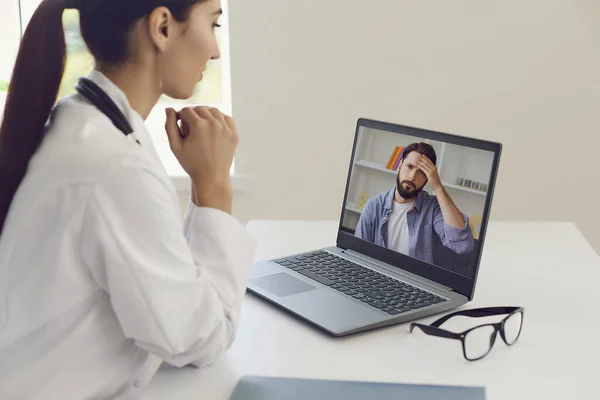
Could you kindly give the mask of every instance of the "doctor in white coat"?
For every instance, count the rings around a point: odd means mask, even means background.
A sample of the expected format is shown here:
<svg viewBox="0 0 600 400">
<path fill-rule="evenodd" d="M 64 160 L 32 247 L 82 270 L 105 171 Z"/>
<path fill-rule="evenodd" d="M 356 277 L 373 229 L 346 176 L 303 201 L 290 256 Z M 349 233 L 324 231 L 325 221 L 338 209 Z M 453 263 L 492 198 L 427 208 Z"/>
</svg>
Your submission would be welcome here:
<svg viewBox="0 0 600 400">
<path fill-rule="evenodd" d="M 140 398 L 154 371 L 152 356 L 176 366 L 206 366 L 233 343 L 239 321 L 241 304 L 253 259 L 255 241 L 231 214 L 232 194 L 229 172 L 238 139 L 235 122 L 215 109 L 201 107 L 167 111 L 166 127 L 171 149 L 193 182 L 191 199 L 183 220 L 175 191 L 154 148 L 144 121 L 162 93 L 178 99 L 190 98 L 209 60 L 220 57 L 215 32 L 221 12 L 219 0 L 43 0 L 29 23 L 18 54 L 0 130 L 0 399 L 118 399 Z M 126 136 L 95 106 L 78 93 L 55 103 L 64 65 L 65 47 L 61 16 L 66 8 L 80 9 L 82 34 L 97 64 L 89 78 L 109 96 L 130 123 L 134 134 Z"/>
</svg>

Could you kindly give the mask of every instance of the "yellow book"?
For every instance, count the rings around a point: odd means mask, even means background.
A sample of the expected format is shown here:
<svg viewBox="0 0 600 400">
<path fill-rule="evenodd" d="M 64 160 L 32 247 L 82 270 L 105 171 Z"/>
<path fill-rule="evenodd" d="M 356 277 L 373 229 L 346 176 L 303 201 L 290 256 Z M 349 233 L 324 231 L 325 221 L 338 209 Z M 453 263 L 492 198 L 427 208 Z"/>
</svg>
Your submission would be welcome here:
<svg viewBox="0 0 600 400">
<path fill-rule="evenodd" d="M 391 169 L 391 168 L 393 165 L 394 158 L 395 158 L 398 152 L 400 146 L 395 146 L 394 150 L 391 155 L 386 165 L 386 169 Z"/>
<path fill-rule="evenodd" d="M 367 193 L 366 192 L 362 192 L 360 195 L 360 199 L 358 204 L 357 207 L 361 210 L 363 209 L 368 199 L 369 198 Z"/>
</svg>

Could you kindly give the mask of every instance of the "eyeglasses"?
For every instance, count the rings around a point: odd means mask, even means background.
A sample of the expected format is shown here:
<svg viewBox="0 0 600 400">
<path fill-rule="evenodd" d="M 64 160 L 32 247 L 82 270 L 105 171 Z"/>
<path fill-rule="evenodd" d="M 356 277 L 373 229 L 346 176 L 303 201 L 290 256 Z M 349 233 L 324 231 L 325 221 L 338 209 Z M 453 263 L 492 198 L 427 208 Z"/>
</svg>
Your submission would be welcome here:
<svg viewBox="0 0 600 400">
<path fill-rule="evenodd" d="M 440 337 L 460 340 L 462 344 L 464 358 L 470 361 L 479 360 L 488 354 L 492 348 L 495 342 L 498 332 L 504 342 L 509 346 L 513 345 L 520 336 L 523 321 L 524 307 L 490 307 L 459 311 L 447 315 L 428 325 L 416 323 L 411 323 L 410 328 L 411 334 L 415 327 L 420 328 L 425 334 Z M 508 314 L 503 320 L 497 323 L 493 323 L 480 325 L 460 333 L 453 332 L 440 328 L 443 323 L 456 316 L 463 316 L 479 318 L 499 315 Z"/>
</svg>

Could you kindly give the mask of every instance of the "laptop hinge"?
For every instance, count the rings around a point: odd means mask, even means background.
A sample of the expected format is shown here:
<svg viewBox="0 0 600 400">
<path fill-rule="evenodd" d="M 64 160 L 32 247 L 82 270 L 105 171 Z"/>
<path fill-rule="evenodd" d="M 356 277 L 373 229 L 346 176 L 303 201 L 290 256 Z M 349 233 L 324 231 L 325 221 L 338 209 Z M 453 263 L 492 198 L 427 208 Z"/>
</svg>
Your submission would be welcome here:
<svg viewBox="0 0 600 400">
<path fill-rule="evenodd" d="M 417 281 L 421 283 L 435 288 L 444 291 L 448 292 L 453 291 L 453 288 L 446 286 L 431 280 L 412 273 L 379 260 L 367 256 L 352 250 L 346 249 L 342 251 L 342 252 L 358 259 L 362 261 L 373 265 L 381 268 L 382 267 L 394 274 L 398 274 Z"/>
</svg>

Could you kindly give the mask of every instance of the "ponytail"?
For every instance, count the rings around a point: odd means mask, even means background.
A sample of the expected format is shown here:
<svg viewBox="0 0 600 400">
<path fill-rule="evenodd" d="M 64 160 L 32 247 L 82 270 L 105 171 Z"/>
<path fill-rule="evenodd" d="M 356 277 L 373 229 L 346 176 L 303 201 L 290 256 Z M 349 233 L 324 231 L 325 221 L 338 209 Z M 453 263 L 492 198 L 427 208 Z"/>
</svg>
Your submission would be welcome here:
<svg viewBox="0 0 600 400">
<path fill-rule="evenodd" d="M 2 123 L 0 127 L 0 235 L 1 235 L 12 200 L 27 171 L 30 160 L 41 144 L 45 131 L 44 127 L 56 99 L 64 71 L 66 54 L 65 37 L 62 22 L 62 14 L 66 7 L 66 0 L 43 0 L 32 17 L 22 39 L 10 83 Z"/>
<path fill-rule="evenodd" d="M 13 198 L 27 171 L 30 160 L 41 144 L 45 131 L 45 125 L 56 99 L 63 76 L 66 58 L 66 47 L 62 19 L 63 11 L 68 8 L 79 9 L 81 33 L 86 44 L 98 64 L 118 64 L 127 60 L 128 52 L 129 34 L 134 23 L 160 5 L 168 7 L 175 19 L 181 22 L 187 19 L 192 6 L 205 0 L 156 0 L 152 1 L 124 0 L 43 0 L 30 20 L 21 43 L 9 88 L 2 124 L 0 128 L 0 237 L 2 232 Z"/>
</svg>

